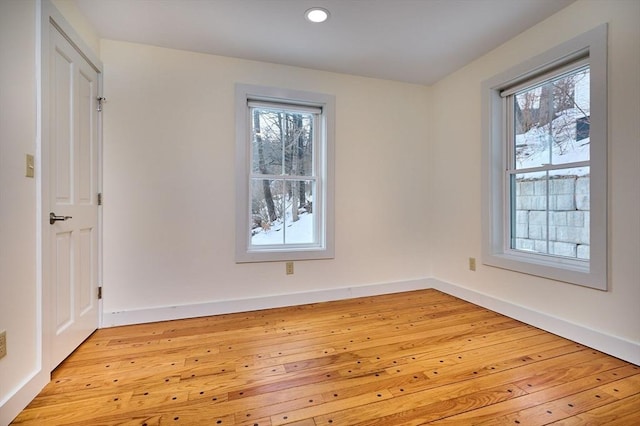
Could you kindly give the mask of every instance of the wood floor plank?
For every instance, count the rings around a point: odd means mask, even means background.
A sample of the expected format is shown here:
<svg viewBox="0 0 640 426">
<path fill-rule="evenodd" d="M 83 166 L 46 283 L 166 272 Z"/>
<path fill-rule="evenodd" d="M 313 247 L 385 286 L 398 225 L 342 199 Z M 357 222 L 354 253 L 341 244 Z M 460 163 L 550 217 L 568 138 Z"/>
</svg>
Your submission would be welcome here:
<svg viewBox="0 0 640 426">
<path fill-rule="evenodd" d="M 640 371 L 639 367 L 434 290 L 426 290 L 242 313 L 237 313 L 98 330 L 52 373 L 52 380 L 12 424 L 57 426 L 74 425 L 137 425 L 340 426 L 363 425 L 400 426 L 431 424 L 601 424 L 640 425 Z"/>
<path fill-rule="evenodd" d="M 315 418 L 316 424 L 321 425 L 335 424 L 346 425 L 383 425 L 420 424 L 445 417 L 448 413 L 450 415 L 525 394 L 525 392 L 511 385 L 491 386 L 477 390 L 470 383 L 465 383 L 468 389 L 458 386 L 447 386 L 447 391 L 454 391 L 447 394 L 446 399 L 442 397 L 443 389 L 431 389 L 424 391 L 402 394 L 388 400 L 360 406 L 352 409 L 329 413 Z"/>
<path fill-rule="evenodd" d="M 513 415 L 532 407 L 537 407 L 555 400 L 585 392 L 590 392 L 604 383 L 617 381 L 621 372 L 612 366 L 619 365 L 619 360 L 603 356 L 603 357 L 582 363 L 577 369 L 569 365 L 565 368 L 570 371 L 568 376 L 533 391 L 529 386 L 520 386 L 523 390 L 531 392 L 526 395 L 516 399 L 495 404 L 472 411 L 449 417 L 433 423 L 437 425 L 443 425 L 476 424 L 480 425 L 511 424 L 517 424 Z M 638 367 L 631 365 L 627 367 L 627 374 L 638 374 Z M 545 414 L 540 414 L 548 424 L 554 420 Z M 595 369 L 597 373 L 587 374 Z M 609 402 L 616 400 L 609 398 Z"/>
<path fill-rule="evenodd" d="M 392 424 L 403 424 L 408 418 L 413 420 L 406 424 L 421 424 L 428 421 L 433 421 L 446 416 L 470 410 L 469 404 L 479 404 L 470 397 L 468 401 L 465 396 L 474 394 L 481 401 L 485 400 L 482 391 L 495 390 L 491 387 L 502 386 L 506 387 L 502 390 L 504 395 L 513 397 L 528 393 L 523 391 L 519 392 L 519 387 L 511 383 L 515 372 L 507 370 L 476 378 L 456 380 L 454 376 L 443 375 L 435 379 L 420 382 L 416 382 L 419 386 L 406 385 L 392 393 L 399 397 L 389 401 L 387 409 L 377 411 L 383 412 L 394 413 L 383 417 Z M 348 412 L 335 413 L 315 419 L 320 424 L 326 424 L 328 419 L 332 419 L 339 424 L 356 424 L 358 418 L 366 418 L 374 415 L 375 407 L 360 407 L 364 411 L 352 410 Z M 574 355 L 566 356 L 558 360 L 554 358 L 534 366 L 529 365 L 518 367 L 518 374 L 524 374 L 526 369 L 530 374 L 535 375 L 537 370 L 551 368 L 555 365 L 560 365 L 566 369 L 566 365 L 581 360 Z M 417 407 L 406 411 L 400 401 L 413 392 L 418 395 L 418 399 L 426 404 L 444 396 L 446 403 L 429 405 L 426 409 L 420 407 L 420 403 L 411 403 L 407 405 Z M 614 374 L 622 376 L 624 372 Z M 450 406 L 452 401 L 457 402 Z"/>
<path fill-rule="evenodd" d="M 640 392 L 631 396 L 587 411 L 558 421 L 550 424 L 557 426 L 571 426 L 594 425 L 635 425 L 640 417 Z"/>
</svg>

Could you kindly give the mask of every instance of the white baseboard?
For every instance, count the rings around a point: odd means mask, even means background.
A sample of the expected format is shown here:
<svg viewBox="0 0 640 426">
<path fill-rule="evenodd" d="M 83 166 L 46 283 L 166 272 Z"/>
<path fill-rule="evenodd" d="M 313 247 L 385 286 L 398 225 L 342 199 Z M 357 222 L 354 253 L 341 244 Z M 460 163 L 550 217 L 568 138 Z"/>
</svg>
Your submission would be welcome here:
<svg viewBox="0 0 640 426">
<path fill-rule="evenodd" d="M 429 288 L 426 279 L 412 280 L 324 290 L 241 299 L 228 300 L 186 305 L 158 307 L 126 311 L 103 312 L 102 319 L 102 327 L 109 327 L 197 317 L 258 310 L 339 300 L 424 289 Z"/>
<path fill-rule="evenodd" d="M 18 385 L 14 391 L 10 392 L 6 398 L 0 401 L 0 425 L 7 425 L 34 399 L 50 380 L 50 373 L 39 367 L 29 375 L 22 383 Z"/>
<path fill-rule="evenodd" d="M 470 302 L 490 310 L 507 316 L 584 345 L 640 366 L 640 344 L 619 337 L 606 334 L 554 316 L 525 307 L 467 288 L 459 286 L 433 278 L 426 279 L 428 287 L 436 289 L 448 294 Z"/>
</svg>

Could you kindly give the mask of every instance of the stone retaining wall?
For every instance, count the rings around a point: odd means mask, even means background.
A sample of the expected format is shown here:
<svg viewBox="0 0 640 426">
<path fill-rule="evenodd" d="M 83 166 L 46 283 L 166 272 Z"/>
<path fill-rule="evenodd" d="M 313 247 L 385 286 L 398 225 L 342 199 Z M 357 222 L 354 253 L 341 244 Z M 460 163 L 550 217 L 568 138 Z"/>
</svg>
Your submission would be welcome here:
<svg viewBox="0 0 640 426">
<path fill-rule="evenodd" d="M 589 184 L 590 180 L 589 176 L 564 176 L 560 178 L 552 178 L 548 182 L 544 179 L 524 179 L 516 180 L 516 224 L 515 228 L 516 238 L 516 249 L 547 253 L 547 232 L 549 233 L 548 240 L 548 254 L 558 255 L 583 259 L 589 259 L 590 211 Z M 547 185 L 549 189 L 549 213 L 546 212 L 547 196 Z"/>
</svg>

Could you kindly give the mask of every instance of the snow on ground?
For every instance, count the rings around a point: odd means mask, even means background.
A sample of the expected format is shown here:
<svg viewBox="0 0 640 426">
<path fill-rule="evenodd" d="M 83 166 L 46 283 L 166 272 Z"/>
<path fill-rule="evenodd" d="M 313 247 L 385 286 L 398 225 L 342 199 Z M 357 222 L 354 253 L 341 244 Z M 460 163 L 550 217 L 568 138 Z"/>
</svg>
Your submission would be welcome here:
<svg viewBox="0 0 640 426">
<path fill-rule="evenodd" d="M 516 135 L 516 146 L 518 150 L 516 165 L 517 169 L 524 169 L 538 167 L 547 164 L 567 164 L 577 162 L 588 161 L 590 156 L 590 138 L 575 141 L 575 132 L 568 132 L 567 129 L 571 128 L 575 129 L 575 120 L 578 112 L 569 111 L 556 118 L 553 122 L 553 129 L 566 129 L 560 132 L 556 131 L 553 142 L 549 144 L 549 127 L 547 126 L 533 128 L 524 134 Z M 581 176 L 589 174 L 589 168 L 571 169 L 569 174 Z"/>
<path fill-rule="evenodd" d="M 270 229 L 266 231 L 261 228 L 256 228 L 253 232 L 257 232 L 251 239 L 252 245 L 275 245 L 284 243 L 283 238 L 286 238 L 286 244 L 297 244 L 314 243 L 313 239 L 314 219 L 313 214 L 307 213 L 300 213 L 298 221 L 292 223 L 290 212 L 287 212 L 286 219 L 286 227 L 280 219 L 272 224 Z"/>
</svg>

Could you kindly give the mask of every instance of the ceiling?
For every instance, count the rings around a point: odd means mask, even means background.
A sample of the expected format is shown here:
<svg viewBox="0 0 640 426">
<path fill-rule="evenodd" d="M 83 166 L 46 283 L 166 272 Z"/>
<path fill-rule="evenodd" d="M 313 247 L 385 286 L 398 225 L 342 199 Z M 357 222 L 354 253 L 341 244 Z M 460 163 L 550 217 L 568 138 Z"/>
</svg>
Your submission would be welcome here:
<svg viewBox="0 0 640 426">
<path fill-rule="evenodd" d="M 570 4 L 576 0 L 73 0 L 102 38 L 148 44 L 158 46 L 350 74 L 429 85 L 486 53 Z M 330 19 L 322 24 L 309 23 L 304 17 L 304 12 L 314 5 L 330 10 Z"/>
</svg>

